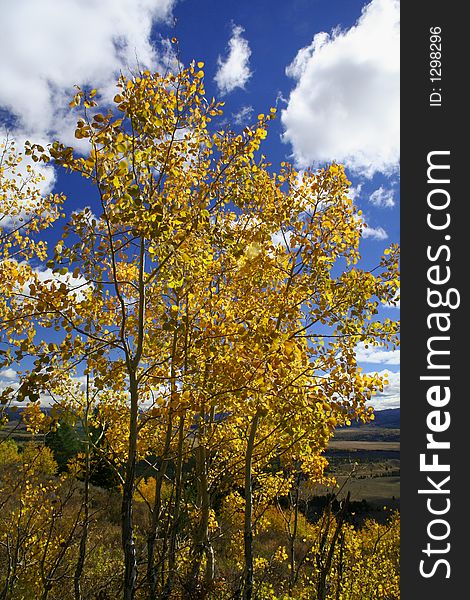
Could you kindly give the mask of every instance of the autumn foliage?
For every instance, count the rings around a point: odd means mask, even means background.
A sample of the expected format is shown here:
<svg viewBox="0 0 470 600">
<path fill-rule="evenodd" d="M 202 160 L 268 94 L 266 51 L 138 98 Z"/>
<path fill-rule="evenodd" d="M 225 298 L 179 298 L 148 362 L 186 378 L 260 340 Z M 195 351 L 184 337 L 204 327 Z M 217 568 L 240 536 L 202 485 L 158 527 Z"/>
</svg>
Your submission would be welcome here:
<svg viewBox="0 0 470 600">
<path fill-rule="evenodd" d="M 284 162 L 276 172 L 261 151 L 275 108 L 239 133 L 218 126 L 223 104 L 205 97 L 203 63 L 195 63 L 173 75 L 142 73 L 132 78 L 120 77 L 113 109 L 99 109 L 97 91 L 78 90 L 70 106 L 80 114 L 75 134 L 81 151 L 54 142 L 48 149 L 29 144 L 27 155 L 87 179 L 93 201 L 83 200 L 83 209 L 70 213 L 61 239 L 48 254 L 39 230 L 54 223 L 63 198 L 33 199 L 37 209 L 16 223 L 23 205 L 20 191 L 5 169 L 14 169 L 19 156 L 4 149 L 0 181 L 4 211 L 13 211 L 16 224 L 3 228 L 0 273 L 4 365 L 25 364 L 20 387 L 3 392 L 3 401 L 25 400 L 24 421 L 38 440 L 64 418 L 81 432 L 82 448 L 65 473 L 46 476 L 23 467 L 2 481 L 8 510 L 0 525 L 1 562 L 0 598 L 215 598 L 343 598 L 398 598 L 398 524 L 396 515 L 387 526 L 371 522 L 358 531 L 332 514 L 315 524 L 296 513 L 298 535 L 287 527 L 293 507 L 281 509 L 280 499 L 288 498 L 300 477 L 322 482 L 326 463 L 323 453 L 336 426 L 374 418 L 366 403 L 385 384 L 380 374 L 363 374 L 354 357 L 357 345 L 397 345 L 398 323 L 377 318 L 379 305 L 396 300 L 398 284 L 398 247 L 392 246 L 372 270 L 361 269 L 359 249 L 363 221 L 347 192 L 350 184 L 341 165 L 301 172 Z M 90 483 L 97 467 L 111 469 L 117 482 L 114 491 L 105 492 Z M 45 415 L 39 400 L 47 395 L 54 409 Z M 34 259 L 51 275 L 39 278 Z M 114 518 L 105 519 L 106 506 L 114 506 Z M 16 546 L 28 559 L 18 559 Z"/>
</svg>

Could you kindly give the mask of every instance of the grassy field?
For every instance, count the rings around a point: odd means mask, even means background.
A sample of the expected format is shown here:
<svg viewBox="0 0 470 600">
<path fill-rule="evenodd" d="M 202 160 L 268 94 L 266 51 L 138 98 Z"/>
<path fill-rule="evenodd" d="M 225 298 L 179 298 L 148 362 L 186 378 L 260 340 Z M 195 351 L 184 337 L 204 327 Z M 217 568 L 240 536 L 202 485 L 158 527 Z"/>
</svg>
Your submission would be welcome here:
<svg viewBox="0 0 470 600">
<path fill-rule="evenodd" d="M 399 500 L 400 496 L 400 476 L 395 476 L 383 477 L 349 478 L 345 476 L 338 476 L 337 480 L 340 490 L 338 497 L 343 499 L 349 490 L 352 501 L 358 501 L 365 500 L 370 503 L 376 505 L 388 505 L 392 499 Z M 318 491 L 320 495 L 337 490 L 323 486 L 318 486 Z"/>
<path fill-rule="evenodd" d="M 31 440 L 31 434 L 27 431 L 25 426 L 21 420 L 15 419 L 10 421 L 0 428 L 0 439 L 13 439 L 19 446 Z"/>
<path fill-rule="evenodd" d="M 350 427 L 338 429 L 335 432 L 334 440 L 374 441 L 379 441 L 400 442 L 400 428 L 386 428 L 367 425 L 362 427 Z"/>
<path fill-rule="evenodd" d="M 359 451 L 381 451 L 400 452 L 400 442 L 398 441 L 364 440 L 332 439 L 328 447 L 333 450 L 348 450 L 352 452 Z"/>
<path fill-rule="evenodd" d="M 331 493 L 337 493 L 339 498 L 344 498 L 349 491 L 352 501 L 358 503 L 363 502 L 367 503 L 367 515 L 379 520 L 386 512 L 399 508 L 400 496 L 400 430 L 369 426 L 363 427 L 339 429 L 330 443 L 326 455 L 329 462 L 328 474 L 336 479 L 338 486 L 334 488 L 323 486 L 317 486 L 313 493 L 321 496 Z"/>
</svg>

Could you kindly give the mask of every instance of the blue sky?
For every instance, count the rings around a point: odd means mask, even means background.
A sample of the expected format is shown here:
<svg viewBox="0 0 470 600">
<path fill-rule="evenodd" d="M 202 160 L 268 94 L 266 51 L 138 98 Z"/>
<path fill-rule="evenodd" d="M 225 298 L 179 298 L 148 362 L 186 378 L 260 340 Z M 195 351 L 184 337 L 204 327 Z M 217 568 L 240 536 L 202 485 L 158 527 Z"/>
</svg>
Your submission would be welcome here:
<svg viewBox="0 0 470 600">
<path fill-rule="evenodd" d="M 225 119 L 239 128 L 276 105 L 279 118 L 271 125 L 264 151 L 275 167 L 280 161 L 289 160 L 299 168 L 337 160 L 345 164 L 357 204 L 362 209 L 367 226 L 361 246 L 364 267 L 375 266 L 385 247 L 399 238 L 399 0 L 288 0 L 225 1 L 201 0 L 19 0 L 1 4 L 2 34 L 0 41 L 0 138 L 8 127 L 20 145 L 25 139 L 45 143 L 57 138 L 73 146 L 74 116 L 67 108 L 74 84 L 96 86 L 104 98 L 113 98 L 116 72 L 130 73 L 138 65 L 157 70 L 168 64 L 175 47 L 168 40 L 176 36 L 181 60 L 186 65 L 193 59 L 205 62 L 207 94 L 225 100 Z M 365 371 L 388 371 L 390 383 L 384 394 L 376 397 L 373 403 L 378 409 L 399 406 L 399 353 L 359 349 L 358 360 Z M 86 204 L 88 191 L 80 179 L 61 176 L 50 167 L 44 169 L 46 190 L 65 191 L 70 211 Z M 17 377 L 13 370 L 0 372 L 0 385 Z M 397 319 L 398 308 L 383 308 L 382 315 Z"/>
</svg>

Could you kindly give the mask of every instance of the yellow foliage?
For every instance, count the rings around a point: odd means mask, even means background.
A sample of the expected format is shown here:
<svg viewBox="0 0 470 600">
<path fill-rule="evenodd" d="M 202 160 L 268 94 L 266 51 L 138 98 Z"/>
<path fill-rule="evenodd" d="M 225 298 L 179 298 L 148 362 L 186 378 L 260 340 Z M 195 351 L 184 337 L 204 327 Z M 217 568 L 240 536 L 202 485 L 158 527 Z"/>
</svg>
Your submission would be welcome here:
<svg viewBox="0 0 470 600">
<path fill-rule="evenodd" d="M 47 248 L 30 234 L 50 224 L 58 214 L 59 198 L 40 199 L 49 210 L 8 234 L 0 255 L 1 316 L 9 323 L 4 338 L 18 349 L 18 359 L 11 353 L 4 364 L 35 354 L 35 364 L 23 377 L 17 396 L 31 399 L 24 418 L 31 433 L 45 432 L 54 420 L 39 409 L 40 394 L 47 393 L 95 433 L 103 456 L 121 475 L 126 553 L 146 545 L 135 540 L 141 530 L 132 530 L 132 510 L 137 507 L 167 543 L 158 545 L 162 565 L 180 566 L 198 582 L 202 570 L 210 571 L 214 544 L 229 533 L 237 570 L 243 568 L 242 538 L 254 534 L 257 575 L 274 567 L 287 570 L 288 544 L 272 544 L 269 556 L 257 545 L 283 517 L 272 508 L 291 491 L 297 473 L 321 482 L 327 462 L 323 455 L 335 427 L 372 418 L 366 402 L 385 385 L 385 376 L 362 373 L 356 362 L 358 343 L 396 347 L 399 323 L 377 319 L 378 306 L 396 299 L 398 286 L 398 247 L 392 246 L 376 270 L 359 268 L 362 227 L 342 164 L 300 172 L 284 161 L 276 174 L 261 149 L 275 111 L 262 114 L 240 133 L 216 128 L 223 104 L 205 97 L 203 64 L 192 62 L 189 67 L 162 75 L 145 71 L 133 77 L 120 76 L 112 110 L 98 105 L 99 94 L 78 89 L 70 105 L 81 112 L 74 136 L 89 143 L 86 156 L 55 141 L 48 150 L 30 146 L 30 155 L 83 177 L 96 187 L 100 207 L 96 216 L 88 208 L 73 212 L 51 259 L 44 266 L 53 272 L 50 282 L 43 283 L 27 262 L 33 255 L 44 262 Z M 335 554 L 332 580 L 339 580 L 339 560 L 348 561 L 348 568 L 370 573 L 366 598 L 394 597 L 394 545 L 387 546 L 381 567 L 376 556 L 392 530 L 383 535 L 369 525 L 362 534 L 344 526 L 344 560 Z M 20 187 L 4 169 L 16 172 L 20 157 L 5 149 L 0 183 L 19 220 L 22 200 Z M 310 547 L 301 581 L 309 588 L 317 577 L 318 526 L 301 523 Z M 154 474 L 157 468 L 163 488 L 157 489 L 155 477 L 136 480 L 137 464 Z M 82 364 L 89 386 L 85 394 L 72 382 Z M 37 340 L 36 330 L 55 329 L 55 343 Z M 276 591 L 272 582 L 260 584 L 260 597 L 273 598 Z M 127 557 L 126 564 L 141 564 L 141 557 Z M 17 281 L 12 291 L 6 283 Z"/>
</svg>

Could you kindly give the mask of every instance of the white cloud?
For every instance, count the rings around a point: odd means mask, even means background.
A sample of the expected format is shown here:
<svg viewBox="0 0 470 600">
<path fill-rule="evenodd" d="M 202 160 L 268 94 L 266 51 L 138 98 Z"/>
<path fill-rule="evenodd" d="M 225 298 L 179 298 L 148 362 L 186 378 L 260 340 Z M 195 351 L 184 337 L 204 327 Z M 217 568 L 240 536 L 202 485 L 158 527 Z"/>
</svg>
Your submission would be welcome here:
<svg viewBox="0 0 470 600">
<path fill-rule="evenodd" d="M 400 299 L 398 299 L 394 304 L 390 303 L 388 303 L 384 304 L 385 308 L 398 309 L 400 309 Z"/>
<path fill-rule="evenodd" d="M 20 292 L 22 294 L 28 296 L 30 295 L 30 284 L 38 283 L 46 286 L 59 285 L 63 283 L 67 286 L 69 296 L 74 296 L 76 301 L 80 302 L 85 299 L 87 291 L 91 291 L 92 285 L 82 276 L 74 277 L 70 272 L 63 274 L 53 272 L 51 268 L 45 268 L 36 268 L 32 269 L 32 275 L 30 281 L 26 282 Z"/>
<path fill-rule="evenodd" d="M 356 349 L 356 358 L 358 362 L 371 363 L 395 365 L 400 364 L 400 350 L 384 350 L 383 348 L 369 345 L 366 349 L 364 343 L 359 343 Z"/>
<path fill-rule="evenodd" d="M 368 225 L 366 221 L 366 216 L 363 214 L 359 215 L 356 215 L 356 220 L 361 224 L 362 228 L 362 236 L 364 239 L 383 240 L 388 239 L 388 233 L 380 226 L 375 228 Z"/>
<path fill-rule="evenodd" d="M 351 200 L 355 202 L 359 197 L 361 193 L 362 188 L 362 184 L 359 184 L 355 186 L 352 186 L 349 188 L 348 195 L 351 199 Z"/>
<path fill-rule="evenodd" d="M 16 391 L 19 387 L 19 381 L 17 372 L 10 368 L 7 368 L 0 371 L 0 393 L 1 393 L 8 389 L 12 391 L 12 393 Z"/>
<path fill-rule="evenodd" d="M 21 161 L 15 169 L 15 173 L 7 169 L 3 171 L 2 176 L 6 179 L 15 179 L 18 187 L 22 187 L 24 194 L 22 201 L 23 212 L 20 206 L 18 214 L 0 215 L 0 226 L 7 229 L 16 225 L 19 223 L 18 219 L 24 218 L 26 211 L 30 212 L 36 212 L 41 210 L 41 200 L 37 198 L 37 191 L 43 197 L 49 194 L 53 189 L 56 179 L 54 168 L 41 162 L 34 163 L 29 156 L 24 155 L 24 147 L 25 137 L 12 136 L 11 134 L 0 127 L 0 143 L 14 144 L 15 154 L 21 154 Z M 41 178 L 39 182 L 32 183 L 30 178 L 33 174 Z M 39 144 L 46 145 L 47 141 L 45 139 L 39 138 L 34 141 Z M 28 167 L 32 167 L 34 173 L 28 172 Z"/>
<path fill-rule="evenodd" d="M 244 29 L 239 26 L 233 25 L 232 30 L 232 36 L 229 42 L 228 55 L 225 59 L 219 56 L 217 62 L 218 66 L 218 70 L 214 78 L 215 81 L 221 94 L 229 93 L 238 87 L 244 88 L 252 73 L 249 66 L 249 60 L 251 52 L 248 42 L 242 35 Z"/>
<path fill-rule="evenodd" d="M 271 235 L 271 241 L 274 246 L 282 245 L 287 248 L 291 247 L 290 246 L 291 240 L 293 233 L 289 230 L 284 232 L 279 231 Z"/>
<path fill-rule="evenodd" d="M 17 377 L 17 373 L 14 369 L 10 368 L 7 368 L 0 371 L 0 379 L 5 379 L 11 381 L 16 379 Z"/>
<path fill-rule="evenodd" d="M 324 32 L 315 35 L 311 45 L 301 49 L 285 72 L 296 80 L 297 85 L 290 95 L 288 106 L 280 115 L 285 129 L 283 140 L 292 144 L 294 158 L 298 165 L 304 167 L 312 163 L 336 161 L 345 163 L 352 171 L 370 178 L 375 172 L 390 174 L 398 169 L 399 159 L 399 100 L 400 90 L 399 67 L 399 0 L 374 0 L 363 9 L 361 17 L 351 29 L 345 31 L 335 30 L 329 34 Z"/>
<path fill-rule="evenodd" d="M 59 2 L 52 0 L 23 0 L 19 2 L 2 2 L 2 34 L 0 38 L 0 55 L 5 59 L 0 62 L 0 106 L 10 112 L 15 120 L 14 132 L 20 131 L 24 136 L 55 138 L 68 142 L 76 119 L 67 108 L 75 85 L 91 85 L 99 89 L 107 100 L 113 96 L 116 76 L 120 71 L 126 74 L 138 64 L 143 67 L 156 68 L 159 62 L 159 56 L 149 40 L 153 23 L 168 20 L 175 0 L 63 0 Z"/>
<path fill-rule="evenodd" d="M 232 114 L 234 121 L 235 125 L 247 125 L 251 118 L 255 109 L 251 106 L 244 106 L 236 113 Z"/>
<path fill-rule="evenodd" d="M 372 399 L 370 403 L 375 409 L 380 409 L 398 408 L 400 405 L 400 372 L 394 372 L 387 370 L 379 371 L 379 375 L 385 375 L 389 383 L 385 386 L 383 392 L 378 392 Z"/>
<path fill-rule="evenodd" d="M 362 235 L 363 238 L 368 238 L 376 240 L 384 240 L 388 238 L 387 232 L 381 227 L 375 228 L 367 226 L 363 226 Z"/>
<path fill-rule="evenodd" d="M 385 189 L 382 185 L 371 194 L 369 202 L 378 207 L 391 207 L 395 206 L 395 201 L 394 197 L 393 190 L 389 189 Z"/>
</svg>

